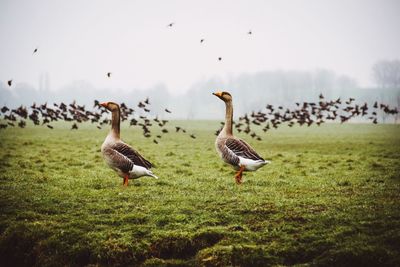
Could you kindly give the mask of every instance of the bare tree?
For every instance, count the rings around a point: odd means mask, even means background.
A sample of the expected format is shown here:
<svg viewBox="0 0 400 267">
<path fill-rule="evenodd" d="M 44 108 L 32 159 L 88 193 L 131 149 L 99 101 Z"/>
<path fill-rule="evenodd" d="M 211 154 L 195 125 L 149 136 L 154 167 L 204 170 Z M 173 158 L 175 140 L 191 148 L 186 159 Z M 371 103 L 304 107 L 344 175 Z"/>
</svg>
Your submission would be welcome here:
<svg viewBox="0 0 400 267">
<path fill-rule="evenodd" d="M 382 87 L 383 88 L 400 88 L 400 60 L 382 60 L 375 63 L 372 68 L 373 77 L 378 86 Z"/>
<path fill-rule="evenodd" d="M 393 89 L 400 89 L 400 60 L 396 59 L 394 60 L 382 60 L 377 62 L 373 65 L 372 70 L 373 77 L 377 85 L 382 88 Z M 400 102 L 399 104 L 400 94 L 400 90 L 397 90 L 397 108 L 400 108 Z M 382 90 L 380 94 L 381 101 L 384 101 L 384 93 Z M 382 118 L 384 122 L 386 119 L 386 114 L 382 113 Z M 398 118 L 396 115 L 396 122 Z"/>
</svg>

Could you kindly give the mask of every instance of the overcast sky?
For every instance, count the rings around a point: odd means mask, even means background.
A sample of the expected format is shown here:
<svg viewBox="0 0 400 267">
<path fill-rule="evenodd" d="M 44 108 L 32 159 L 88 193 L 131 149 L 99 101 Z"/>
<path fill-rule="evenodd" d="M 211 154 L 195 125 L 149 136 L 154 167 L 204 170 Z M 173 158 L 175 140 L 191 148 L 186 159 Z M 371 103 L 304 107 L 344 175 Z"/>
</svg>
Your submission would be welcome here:
<svg viewBox="0 0 400 267">
<path fill-rule="evenodd" d="M 48 72 L 52 89 L 60 88 L 76 80 L 85 80 L 99 88 L 145 89 L 164 82 L 170 91 L 177 93 L 183 92 L 200 79 L 217 75 L 223 77 L 244 72 L 250 73 L 267 70 L 313 70 L 317 68 L 331 69 L 340 74 L 346 74 L 356 79 L 361 86 L 372 86 L 371 67 L 376 60 L 400 58 L 400 1 L 384 0 L 349 0 L 329 1 L 325 0 L 227 1 L 204 0 L 200 1 L 144 1 L 113 0 L 108 1 L 92 0 L 38 0 L 32 1 L 0 0 L 0 81 L 4 84 L 9 78 L 17 82 L 27 82 L 38 88 L 40 74 Z M 106 77 L 106 72 L 112 72 L 111 80 Z M 38 53 L 31 55 L 37 46 Z M 174 21 L 173 27 L 166 26 Z M 247 34 L 250 29 L 253 35 Z M 206 40 L 200 44 L 200 39 Z"/>
</svg>

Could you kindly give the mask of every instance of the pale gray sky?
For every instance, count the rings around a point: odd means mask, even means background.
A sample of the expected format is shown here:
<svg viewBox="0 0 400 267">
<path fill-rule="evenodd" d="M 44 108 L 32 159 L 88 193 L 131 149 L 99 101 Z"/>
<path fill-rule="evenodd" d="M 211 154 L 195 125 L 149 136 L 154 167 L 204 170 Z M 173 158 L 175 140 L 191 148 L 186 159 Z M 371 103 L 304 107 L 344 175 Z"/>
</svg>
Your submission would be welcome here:
<svg viewBox="0 0 400 267">
<path fill-rule="evenodd" d="M 371 66 L 376 60 L 400 58 L 400 1 L 386 0 L 334 0 L 218 1 L 211 0 L 193 1 L 183 1 L 73 0 L 0 0 L 0 81 L 4 83 L 11 78 L 16 82 L 27 82 L 37 87 L 40 74 L 49 72 L 52 88 L 56 90 L 75 80 L 85 80 L 99 88 L 145 89 L 159 83 L 165 83 L 170 91 L 176 93 L 183 92 L 200 79 L 217 75 L 223 77 L 244 72 L 251 73 L 266 70 L 313 70 L 317 68 L 326 68 L 355 78 L 361 86 L 371 86 Z M 108 71 L 113 72 L 111 80 L 106 77 Z M 175 22 L 174 27 L 166 27 L 170 22 Z M 31 55 L 36 46 L 39 52 Z M 252 29 L 252 36 L 246 33 Z M 204 44 L 199 43 L 204 38 Z"/>
</svg>

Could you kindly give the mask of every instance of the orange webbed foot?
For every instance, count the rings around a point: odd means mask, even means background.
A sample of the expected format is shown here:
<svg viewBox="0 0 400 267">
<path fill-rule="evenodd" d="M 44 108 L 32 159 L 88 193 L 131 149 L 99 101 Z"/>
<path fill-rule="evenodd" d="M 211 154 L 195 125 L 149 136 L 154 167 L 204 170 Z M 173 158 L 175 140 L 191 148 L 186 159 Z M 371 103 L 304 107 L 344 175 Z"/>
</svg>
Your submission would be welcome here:
<svg viewBox="0 0 400 267">
<path fill-rule="evenodd" d="M 127 175 L 124 176 L 123 186 L 127 186 L 126 187 L 128 186 L 129 176 Z"/>
<path fill-rule="evenodd" d="M 236 184 L 242 184 L 242 175 L 245 168 L 245 166 L 241 166 L 239 170 L 236 174 L 235 176 Z"/>
</svg>

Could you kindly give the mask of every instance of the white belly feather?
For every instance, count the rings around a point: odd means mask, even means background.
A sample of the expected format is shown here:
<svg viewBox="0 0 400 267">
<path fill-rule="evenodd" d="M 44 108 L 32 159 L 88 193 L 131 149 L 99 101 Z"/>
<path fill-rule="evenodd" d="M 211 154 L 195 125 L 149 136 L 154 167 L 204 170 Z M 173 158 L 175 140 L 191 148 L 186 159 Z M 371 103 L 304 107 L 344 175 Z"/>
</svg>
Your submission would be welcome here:
<svg viewBox="0 0 400 267">
<path fill-rule="evenodd" d="M 239 166 L 245 166 L 245 171 L 255 171 L 261 167 L 265 165 L 270 163 L 270 161 L 265 160 L 255 160 L 244 158 L 239 156 Z"/>
<path fill-rule="evenodd" d="M 132 179 L 138 178 L 142 176 L 150 176 L 155 178 L 158 179 L 158 177 L 152 173 L 153 172 L 143 167 L 138 165 L 134 165 L 132 169 L 129 173 L 129 177 Z"/>
</svg>

